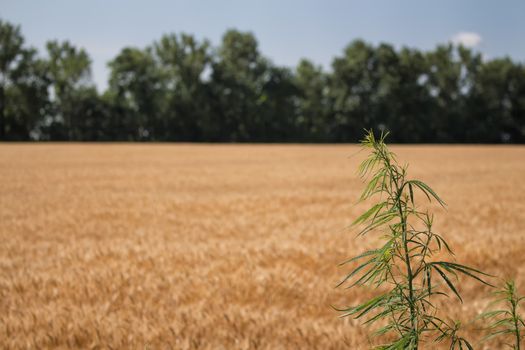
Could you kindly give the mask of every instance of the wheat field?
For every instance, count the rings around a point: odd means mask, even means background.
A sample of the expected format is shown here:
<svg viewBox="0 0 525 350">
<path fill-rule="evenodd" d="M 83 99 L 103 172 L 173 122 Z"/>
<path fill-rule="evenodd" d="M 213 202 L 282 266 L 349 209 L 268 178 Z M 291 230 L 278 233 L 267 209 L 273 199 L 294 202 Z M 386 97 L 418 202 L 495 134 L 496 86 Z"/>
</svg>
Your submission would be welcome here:
<svg viewBox="0 0 525 350">
<path fill-rule="evenodd" d="M 372 234 L 358 241 L 348 226 L 367 204 L 355 204 L 364 183 L 356 176 L 356 166 L 366 156 L 354 145 L 205 145 L 137 144 L 0 144 L 0 335 L 1 349 L 79 348 L 122 349 L 366 349 L 374 340 L 367 337 L 369 330 L 350 318 L 341 319 L 331 306 L 347 306 L 372 295 L 373 290 L 333 288 L 350 268 L 337 266 L 341 261 L 375 245 L 378 237 Z M 525 295 L 525 147 L 513 146 L 392 146 L 400 161 L 410 163 L 409 176 L 429 183 L 449 205 L 446 210 L 434 207 L 436 231 L 444 235 L 456 252 L 457 260 L 498 276 L 516 278 L 518 287 Z M 479 323 L 467 323 L 486 307 L 491 289 L 464 279 L 461 290 L 465 304 L 451 299 L 443 304 L 450 316 L 461 318 L 467 325 L 466 334 L 479 348 L 498 347 L 497 343 L 477 344 L 482 334 Z"/>
</svg>

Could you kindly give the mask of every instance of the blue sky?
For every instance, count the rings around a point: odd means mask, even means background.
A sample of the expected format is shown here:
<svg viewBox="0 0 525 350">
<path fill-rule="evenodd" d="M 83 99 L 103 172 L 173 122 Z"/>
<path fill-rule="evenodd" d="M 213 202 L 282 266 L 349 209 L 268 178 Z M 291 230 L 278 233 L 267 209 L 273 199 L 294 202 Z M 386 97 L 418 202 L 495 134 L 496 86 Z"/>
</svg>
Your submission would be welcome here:
<svg viewBox="0 0 525 350">
<path fill-rule="evenodd" d="M 182 32 L 192 33 L 198 38 L 209 38 L 215 46 L 219 44 L 222 34 L 230 28 L 253 32 L 258 39 L 262 53 L 278 64 L 293 67 L 304 56 L 329 69 L 333 56 L 339 55 L 350 41 L 361 38 L 373 43 L 388 42 L 398 47 L 407 46 L 428 49 L 452 40 L 470 45 L 489 58 L 507 56 L 525 63 L 525 0 L 476 0 L 443 0 L 437 1 L 413 0 L 321 1 L 297 0 L 211 0 L 173 1 L 151 0 L 146 1 L 124 0 L 32 0 L 0 0 L 0 18 L 21 25 L 27 43 L 42 49 L 46 41 L 52 39 L 69 40 L 88 51 L 93 61 L 92 68 L 93 78 L 100 90 L 107 86 L 107 63 L 125 46 L 145 47 L 165 33 Z"/>
</svg>

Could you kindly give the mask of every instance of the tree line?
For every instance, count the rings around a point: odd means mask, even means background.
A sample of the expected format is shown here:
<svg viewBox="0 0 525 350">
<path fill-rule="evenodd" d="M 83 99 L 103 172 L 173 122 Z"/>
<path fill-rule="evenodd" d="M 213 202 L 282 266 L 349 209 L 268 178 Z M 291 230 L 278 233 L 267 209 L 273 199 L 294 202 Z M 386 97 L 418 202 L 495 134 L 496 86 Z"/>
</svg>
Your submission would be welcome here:
<svg viewBox="0 0 525 350">
<path fill-rule="evenodd" d="M 328 72 L 308 59 L 302 59 L 294 69 L 276 65 L 261 53 L 253 33 L 228 29 L 217 47 L 188 34 L 166 34 L 145 48 L 125 47 L 108 64 L 110 71 L 108 88 L 99 94 L 91 78 L 91 60 L 87 52 L 67 41 L 48 41 L 43 55 L 25 43 L 20 27 L 0 19 L 0 140 L 94 141 L 279 142 L 355 142 L 361 137 L 363 128 L 392 131 L 390 141 L 413 143 L 525 143 L 525 65 L 507 58 L 483 59 L 481 54 L 464 47 L 445 43 L 428 52 L 406 47 L 398 49 L 388 44 L 372 45 L 361 40 L 352 41 L 333 62 Z"/>
</svg>

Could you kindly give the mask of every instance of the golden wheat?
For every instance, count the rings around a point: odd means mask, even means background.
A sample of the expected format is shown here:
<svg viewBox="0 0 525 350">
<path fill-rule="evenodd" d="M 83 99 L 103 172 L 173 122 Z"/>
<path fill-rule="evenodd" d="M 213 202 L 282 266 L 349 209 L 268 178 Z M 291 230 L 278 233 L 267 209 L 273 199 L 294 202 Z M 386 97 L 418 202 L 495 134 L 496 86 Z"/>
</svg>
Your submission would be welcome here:
<svg viewBox="0 0 525 350">
<path fill-rule="evenodd" d="M 368 296 L 374 291 L 333 289 L 346 270 L 336 264 L 373 244 L 373 234 L 364 243 L 354 240 L 355 234 L 345 229 L 367 204 L 355 204 L 363 185 L 356 175 L 356 166 L 363 157 L 356 146 L 240 145 L 158 145 L 0 144 L 0 340 L 2 348 L 257 349 L 355 349 L 368 348 L 367 329 L 351 319 L 340 319 L 329 305 L 345 306 Z M 436 230 L 444 235 L 455 249 L 459 261 L 503 277 L 514 276 L 522 293 L 525 285 L 525 147 L 481 146 L 392 146 L 402 163 L 410 162 L 410 175 L 428 182 L 447 202 L 450 209 L 436 211 Z M 465 304 L 450 303 L 449 314 L 465 320 L 475 317 L 489 301 L 489 289 L 467 280 L 462 288 Z M 473 323 L 467 336 L 476 342 L 483 335 Z"/>
</svg>

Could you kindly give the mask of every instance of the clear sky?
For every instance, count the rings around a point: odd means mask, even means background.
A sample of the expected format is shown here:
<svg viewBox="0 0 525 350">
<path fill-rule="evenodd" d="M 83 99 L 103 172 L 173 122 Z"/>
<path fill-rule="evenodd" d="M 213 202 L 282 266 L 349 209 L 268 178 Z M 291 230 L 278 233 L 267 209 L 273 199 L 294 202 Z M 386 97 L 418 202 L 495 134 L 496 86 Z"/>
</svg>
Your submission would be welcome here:
<svg viewBox="0 0 525 350">
<path fill-rule="evenodd" d="M 518 61 L 525 62 L 525 0 L 441 0 L 437 1 L 413 0 L 363 0 L 359 1 L 311 0 L 186 0 L 142 0 L 0 0 L 0 18 L 21 25 L 27 43 L 43 50 L 46 41 L 51 39 L 68 40 L 86 49 L 93 60 L 92 71 L 94 80 L 101 90 L 107 86 L 107 63 L 125 46 L 145 47 L 165 33 L 178 32 L 193 33 L 198 39 L 209 38 L 215 46 L 219 44 L 222 34 L 230 28 L 253 32 L 258 39 L 262 53 L 280 65 L 294 67 L 303 56 L 329 69 L 333 56 L 339 55 L 349 42 L 359 37 L 373 43 L 387 42 L 395 45 L 431 49 L 440 43 L 451 41 L 461 42 L 475 48 L 489 58 L 507 55 Z"/>
</svg>

